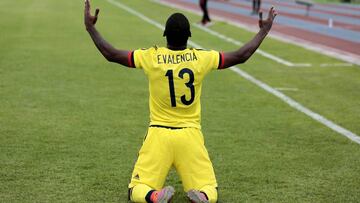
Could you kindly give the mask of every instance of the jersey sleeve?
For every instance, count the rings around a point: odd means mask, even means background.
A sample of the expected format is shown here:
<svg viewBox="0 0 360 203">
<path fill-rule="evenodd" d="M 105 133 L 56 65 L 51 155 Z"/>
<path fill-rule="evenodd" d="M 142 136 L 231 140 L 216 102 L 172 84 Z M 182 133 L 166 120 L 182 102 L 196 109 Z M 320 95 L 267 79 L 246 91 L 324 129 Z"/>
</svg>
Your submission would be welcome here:
<svg viewBox="0 0 360 203">
<path fill-rule="evenodd" d="M 207 51 L 203 54 L 205 54 L 205 58 L 203 66 L 204 69 L 205 67 L 205 71 L 206 73 L 211 71 L 214 70 L 218 69 L 222 69 L 224 65 L 224 54 L 221 52 L 216 51 L 212 50 L 213 51 Z"/>
<path fill-rule="evenodd" d="M 146 72 L 149 67 L 151 67 L 152 63 L 152 58 L 151 49 L 137 49 L 132 52 L 132 54 L 129 54 L 129 64 L 132 64 L 134 68 L 137 68 L 142 69 Z"/>
</svg>

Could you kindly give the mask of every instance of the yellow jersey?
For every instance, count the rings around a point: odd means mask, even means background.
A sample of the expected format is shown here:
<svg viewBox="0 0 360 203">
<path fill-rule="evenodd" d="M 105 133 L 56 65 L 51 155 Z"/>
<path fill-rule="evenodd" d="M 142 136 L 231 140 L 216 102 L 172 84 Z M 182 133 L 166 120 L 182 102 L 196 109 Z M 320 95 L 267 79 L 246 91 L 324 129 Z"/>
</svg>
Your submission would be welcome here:
<svg viewBox="0 0 360 203">
<path fill-rule="evenodd" d="M 223 64 L 223 54 L 216 51 L 201 50 L 190 48 L 182 50 L 171 50 L 166 47 L 155 47 L 147 49 L 139 49 L 129 53 L 129 63 L 131 67 L 143 69 L 148 78 L 149 84 L 150 125 L 159 125 L 173 127 L 192 127 L 200 129 L 201 113 L 201 108 L 200 99 L 202 87 L 202 82 L 205 76 L 212 70 L 221 68 Z"/>
</svg>

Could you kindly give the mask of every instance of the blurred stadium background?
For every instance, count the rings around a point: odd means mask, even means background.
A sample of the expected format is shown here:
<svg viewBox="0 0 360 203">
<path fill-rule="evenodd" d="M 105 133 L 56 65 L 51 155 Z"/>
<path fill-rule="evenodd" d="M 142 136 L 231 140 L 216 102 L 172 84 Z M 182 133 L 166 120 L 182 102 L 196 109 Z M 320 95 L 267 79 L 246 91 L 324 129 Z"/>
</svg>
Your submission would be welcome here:
<svg viewBox="0 0 360 203">
<path fill-rule="evenodd" d="M 262 6 L 264 13 L 274 4 L 279 13 L 270 37 L 265 40 L 260 49 L 247 63 L 229 70 L 212 72 L 205 81 L 202 98 L 202 125 L 207 147 L 213 161 L 219 184 L 219 202 L 358 202 L 360 198 L 360 37 L 360 6 L 359 1 L 312 0 L 308 12 L 304 4 L 283 0 L 263 0 Z M 127 186 L 135 159 L 145 134 L 148 123 L 147 79 L 141 70 L 127 69 L 118 65 L 107 63 L 97 51 L 83 25 L 83 1 L 29 0 L 1 0 L 0 5 L 1 20 L 0 49 L 0 202 L 127 202 Z M 251 14 L 251 0 L 217 0 L 209 1 L 210 14 L 215 22 L 212 26 L 204 28 L 196 24 L 200 21 L 198 0 L 92 0 L 92 8 L 101 8 L 97 27 L 106 39 L 117 47 L 130 50 L 164 44 L 161 27 L 172 12 L 184 12 L 191 22 L 193 35 L 190 46 L 195 46 L 223 51 L 236 49 L 253 37 L 257 29 L 257 16 Z M 166 184 L 174 185 L 177 191 L 173 202 L 187 202 L 179 179 L 175 171 L 171 171 Z"/>
</svg>

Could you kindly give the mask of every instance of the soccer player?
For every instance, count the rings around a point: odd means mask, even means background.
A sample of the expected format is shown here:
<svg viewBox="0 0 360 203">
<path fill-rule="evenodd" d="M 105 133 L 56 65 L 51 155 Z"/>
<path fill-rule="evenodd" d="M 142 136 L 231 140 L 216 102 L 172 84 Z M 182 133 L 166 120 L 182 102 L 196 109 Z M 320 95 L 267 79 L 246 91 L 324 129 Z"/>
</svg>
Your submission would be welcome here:
<svg viewBox="0 0 360 203">
<path fill-rule="evenodd" d="M 99 8 L 93 17 L 90 13 L 90 2 L 86 0 L 85 4 L 84 21 L 86 28 L 97 48 L 108 61 L 116 63 L 135 69 L 143 69 L 149 80 L 149 90 L 150 122 L 147 135 L 140 150 L 138 158 L 134 168 L 129 186 L 129 199 L 133 202 L 165 203 L 170 202 L 175 190 L 170 186 L 163 187 L 167 175 L 171 167 L 174 166 L 182 181 L 184 189 L 190 201 L 194 203 L 217 203 L 217 183 L 212 164 L 205 146 L 200 124 L 200 98 L 203 78 L 212 70 L 224 69 L 240 63 L 244 63 L 257 49 L 270 30 L 276 14 L 275 10 L 271 7 L 267 20 L 262 20 L 261 14 L 259 21 L 260 30 L 253 39 L 239 49 L 231 52 L 220 52 L 187 48 L 187 41 L 191 35 L 189 22 L 183 14 L 175 13 L 167 19 L 164 35 L 167 41 L 167 47 L 154 47 L 132 51 L 116 49 L 103 39 L 94 26 L 98 18 Z"/>
</svg>

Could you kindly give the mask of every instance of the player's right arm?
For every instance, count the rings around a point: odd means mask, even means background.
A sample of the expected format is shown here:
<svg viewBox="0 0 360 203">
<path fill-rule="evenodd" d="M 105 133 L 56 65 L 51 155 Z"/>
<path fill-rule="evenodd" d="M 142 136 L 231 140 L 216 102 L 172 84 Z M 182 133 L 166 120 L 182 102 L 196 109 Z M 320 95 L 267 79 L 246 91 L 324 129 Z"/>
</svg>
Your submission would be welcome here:
<svg viewBox="0 0 360 203">
<path fill-rule="evenodd" d="M 102 38 L 102 37 L 95 27 L 96 22 L 97 22 L 99 11 L 99 9 L 96 9 L 95 14 L 94 16 L 91 15 L 90 10 L 90 4 L 89 0 L 85 0 L 84 21 L 86 28 L 94 43 L 98 49 L 101 53 L 108 61 L 121 64 L 122 65 L 130 67 L 132 66 L 131 62 L 128 58 L 129 51 L 121 50 L 119 50 L 115 48 L 110 44 Z"/>
<path fill-rule="evenodd" d="M 257 49 L 265 38 L 271 29 L 274 20 L 277 13 L 272 6 L 269 11 L 268 18 L 265 20 L 262 19 L 262 12 L 259 13 L 259 25 L 260 29 L 253 39 L 237 50 L 232 52 L 228 52 L 224 53 L 224 63 L 222 68 L 227 68 L 247 61 Z"/>
</svg>

